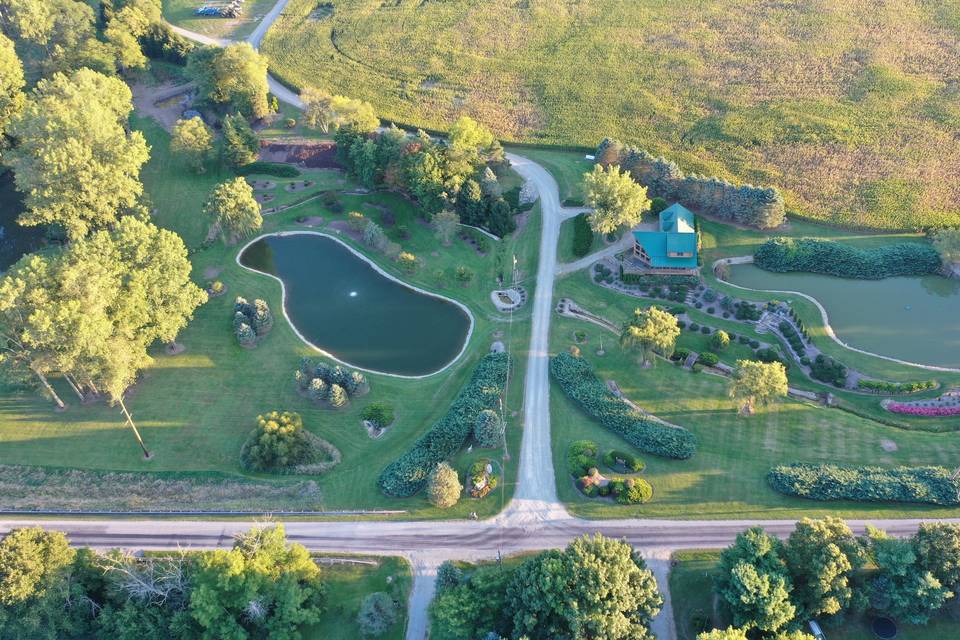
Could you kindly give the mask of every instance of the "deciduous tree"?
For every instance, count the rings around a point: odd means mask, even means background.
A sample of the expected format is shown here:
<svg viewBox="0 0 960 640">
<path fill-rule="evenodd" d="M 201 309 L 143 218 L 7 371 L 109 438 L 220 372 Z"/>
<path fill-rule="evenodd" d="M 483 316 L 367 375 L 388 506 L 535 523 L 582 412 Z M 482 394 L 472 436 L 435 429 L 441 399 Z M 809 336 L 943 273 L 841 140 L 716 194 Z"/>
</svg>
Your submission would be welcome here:
<svg viewBox="0 0 960 640">
<path fill-rule="evenodd" d="M 920 524 L 919 531 L 915 534 L 914 541 L 918 561 L 921 567 L 935 576 L 943 586 L 955 592 L 960 591 L 960 528 L 957 524 L 944 522 L 926 522 Z"/>
<path fill-rule="evenodd" d="M 432 505 L 441 508 L 447 508 L 453 506 L 459 501 L 463 488 L 456 471 L 447 462 L 441 462 L 433 471 L 428 478 L 427 493 L 428 499 Z"/>
<path fill-rule="evenodd" d="M 238 113 L 225 116 L 223 123 L 224 153 L 229 163 L 236 168 L 252 163 L 258 158 L 260 147 L 259 138 L 250 126 L 245 117 Z"/>
<path fill-rule="evenodd" d="M 757 403 L 762 404 L 774 398 L 787 396 L 788 390 L 788 381 L 783 363 L 778 362 L 768 363 L 746 360 L 738 360 L 736 370 L 731 380 L 730 396 L 741 401 L 740 411 L 747 414 L 753 413 Z"/>
<path fill-rule="evenodd" d="M 258 119 L 266 116 L 269 112 L 267 97 L 269 89 L 267 81 L 267 60 L 247 43 L 238 43 L 221 48 L 215 47 L 197 48 L 188 58 L 187 72 L 198 84 L 199 96 L 213 104 Z"/>
<path fill-rule="evenodd" d="M 20 223 L 29 226 L 53 224 L 62 226 L 71 240 L 82 238 L 92 230 L 113 225 L 121 214 L 135 209 L 143 190 L 139 177 L 140 168 L 148 160 L 149 150 L 141 132 L 127 132 L 126 125 L 132 107 L 130 90 L 123 82 L 88 69 L 80 69 L 69 76 L 57 74 L 51 78 L 40 80 L 27 101 L 22 113 L 13 119 L 9 132 L 20 142 L 5 154 L 5 160 L 14 169 L 17 188 L 24 193 L 27 210 L 19 218 Z"/>
<path fill-rule="evenodd" d="M 350 128 L 356 132 L 367 133 L 374 131 L 379 127 L 379 121 L 371 104 L 362 100 L 354 99 L 339 95 L 332 95 L 315 88 L 307 88 L 301 91 L 300 97 L 304 104 L 304 122 L 308 126 L 326 133 L 332 129 L 345 128 Z"/>
<path fill-rule="evenodd" d="M 757 526 L 737 535 L 735 544 L 721 553 L 720 566 L 715 586 L 717 594 L 730 612 L 734 626 L 749 630 L 755 628 L 763 632 L 774 633 L 782 629 L 794 619 L 796 608 L 790 601 L 791 586 L 785 565 L 782 559 L 782 543 Z"/>
<path fill-rule="evenodd" d="M 460 224 L 460 218 L 455 212 L 448 210 L 444 210 L 435 214 L 432 220 L 432 225 L 438 240 L 445 246 L 449 246 Z"/>
<path fill-rule="evenodd" d="M 172 152 L 184 158 L 197 173 L 203 173 L 212 148 L 213 137 L 209 129 L 200 117 L 195 117 L 188 119 L 179 119 L 174 126 L 170 147 Z"/>
<path fill-rule="evenodd" d="M 862 548 L 850 529 L 842 519 L 829 517 L 821 520 L 803 519 L 797 524 L 786 545 L 784 556 L 793 584 L 792 600 L 798 610 L 798 617 L 805 619 L 824 615 L 836 616 L 850 607 L 855 597 L 851 580 L 854 573 L 862 567 L 866 559 Z"/>
<path fill-rule="evenodd" d="M 634 226 L 640 222 L 643 213 L 649 209 L 651 203 L 647 196 L 647 188 L 635 182 L 629 173 L 621 171 L 619 166 L 614 165 L 605 167 L 597 163 L 592 171 L 584 174 L 584 182 L 587 203 L 595 210 L 588 216 L 591 227 L 596 233 L 613 233 L 622 228 Z"/>
<path fill-rule="evenodd" d="M 933 237 L 933 243 L 940 255 L 945 265 L 950 266 L 955 263 L 960 263 L 960 228 L 950 228 L 948 229 L 942 229 L 936 232 Z"/>
<path fill-rule="evenodd" d="M 663 601 L 652 573 L 639 555 L 624 542 L 598 536 L 578 538 L 563 551 L 551 550 L 526 561 L 517 571 L 507 593 L 507 612 L 513 620 L 513 638 L 525 635 L 532 640 L 549 640 L 560 638 L 652 639 L 648 624 L 659 611 Z"/>
<path fill-rule="evenodd" d="M 639 349 L 644 366 L 651 362 L 654 350 L 667 358 L 671 355 L 680 332 L 675 316 L 657 307 L 650 307 L 645 309 L 636 309 L 632 318 L 625 324 L 621 334 L 621 345 L 626 349 Z"/>
<path fill-rule="evenodd" d="M 0 32 L 0 150 L 3 146 L 3 138 L 13 117 L 20 113 L 24 105 L 25 97 L 22 91 L 25 83 L 23 67 L 11 40 Z"/>
<path fill-rule="evenodd" d="M 213 219 L 213 225 L 227 243 L 232 243 L 257 231 L 262 227 L 261 207 L 254 197 L 252 187 L 240 176 L 216 186 L 204 207 L 205 212 Z"/>
</svg>

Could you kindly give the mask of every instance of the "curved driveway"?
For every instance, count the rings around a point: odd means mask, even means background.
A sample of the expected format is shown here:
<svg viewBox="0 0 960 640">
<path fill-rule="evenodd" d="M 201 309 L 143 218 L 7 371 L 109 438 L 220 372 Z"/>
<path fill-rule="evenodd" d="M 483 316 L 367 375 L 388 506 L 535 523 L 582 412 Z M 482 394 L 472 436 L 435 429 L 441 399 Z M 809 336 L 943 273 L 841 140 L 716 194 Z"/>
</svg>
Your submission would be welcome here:
<svg viewBox="0 0 960 640">
<path fill-rule="evenodd" d="M 488 521 L 332 522 L 286 522 L 288 538 L 316 551 L 403 555 L 411 561 L 415 578 L 409 605 L 408 640 L 422 640 L 427 637 L 427 606 L 434 593 L 436 567 L 446 559 L 481 560 L 518 552 L 563 547 L 577 536 L 598 532 L 630 542 L 646 556 L 665 596 L 665 605 L 652 627 L 659 640 L 675 639 L 667 582 L 670 553 L 678 549 L 723 547 L 730 544 L 738 533 L 755 524 L 784 537 L 793 529 L 794 521 L 713 521 L 632 519 L 591 522 L 570 516 L 557 498 L 550 442 L 548 351 L 554 280 L 557 269 L 556 252 L 561 222 L 583 210 L 561 208 L 556 181 L 545 169 L 523 156 L 508 154 L 513 167 L 536 186 L 541 199 L 542 233 L 524 397 L 524 431 L 515 497 L 500 515 Z M 234 535 L 256 525 L 255 521 L 19 519 L 0 522 L 0 536 L 16 526 L 39 525 L 65 531 L 74 544 L 105 548 L 168 549 L 180 547 L 207 548 L 230 547 Z M 920 519 L 868 521 L 896 535 L 908 535 L 917 529 Z M 255 48 L 288 0 L 280 0 L 248 39 Z M 297 96 L 271 78 L 271 89 L 278 98 L 295 106 L 302 106 Z M 225 43 L 175 27 L 176 32 L 206 44 Z M 867 521 L 849 521 L 855 531 L 862 532 Z"/>
</svg>

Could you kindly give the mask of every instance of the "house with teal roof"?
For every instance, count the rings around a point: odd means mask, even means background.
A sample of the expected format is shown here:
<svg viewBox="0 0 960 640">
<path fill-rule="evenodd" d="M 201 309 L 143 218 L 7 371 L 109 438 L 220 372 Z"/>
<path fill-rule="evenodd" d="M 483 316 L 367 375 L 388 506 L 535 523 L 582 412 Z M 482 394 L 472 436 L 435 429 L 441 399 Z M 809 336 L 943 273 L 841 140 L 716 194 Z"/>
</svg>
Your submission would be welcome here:
<svg viewBox="0 0 960 640">
<path fill-rule="evenodd" d="M 658 230 L 632 230 L 634 241 L 632 254 L 625 262 L 626 270 L 641 273 L 694 274 L 698 271 L 698 243 L 694 214 L 678 203 L 670 206 L 659 214 Z"/>
</svg>

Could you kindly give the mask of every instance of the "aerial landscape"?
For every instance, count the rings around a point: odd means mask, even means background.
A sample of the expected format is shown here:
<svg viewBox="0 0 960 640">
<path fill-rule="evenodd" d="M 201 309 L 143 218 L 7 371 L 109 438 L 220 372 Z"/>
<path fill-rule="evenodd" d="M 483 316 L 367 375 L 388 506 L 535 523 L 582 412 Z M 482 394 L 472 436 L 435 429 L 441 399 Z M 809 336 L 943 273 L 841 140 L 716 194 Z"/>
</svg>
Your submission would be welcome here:
<svg viewBox="0 0 960 640">
<path fill-rule="evenodd" d="M 955 0 L 706 0 L 688 3 L 636 0 L 0 0 L 0 639 L 41 639 L 774 640 L 960 639 L 960 3 Z"/>
</svg>

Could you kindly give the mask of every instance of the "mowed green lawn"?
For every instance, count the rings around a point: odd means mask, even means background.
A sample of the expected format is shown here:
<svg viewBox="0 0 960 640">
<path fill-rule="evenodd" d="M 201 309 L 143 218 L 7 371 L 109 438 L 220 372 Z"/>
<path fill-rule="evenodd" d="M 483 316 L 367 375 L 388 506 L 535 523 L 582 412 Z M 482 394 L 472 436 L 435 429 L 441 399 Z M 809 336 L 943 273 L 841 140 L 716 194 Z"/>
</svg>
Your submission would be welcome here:
<svg viewBox="0 0 960 640">
<path fill-rule="evenodd" d="M 321 564 L 321 571 L 327 590 L 327 609 L 318 623 L 301 629 L 306 640 L 360 640 L 364 638 L 357 624 L 357 618 L 363 599 L 371 593 L 385 592 L 397 602 L 397 622 L 381 637 L 385 640 L 401 640 L 404 636 L 407 619 L 407 601 L 412 583 L 412 578 L 409 563 L 401 557 L 370 557 L 330 556 L 340 559 L 352 559 L 375 562 L 375 565 L 343 563 L 331 564 Z"/>
<path fill-rule="evenodd" d="M 370 101 L 381 115 L 395 121 L 442 130 L 461 112 L 475 116 L 505 140 L 593 147 L 609 135 L 675 160 L 686 171 L 723 177 L 742 183 L 778 185 L 784 192 L 789 208 L 805 216 L 847 225 L 900 228 L 960 222 L 958 181 L 960 113 L 955 75 L 956 50 L 960 44 L 960 10 L 952 3 L 899 0 L 879 4 L 833 0 L 817 3 L 772 3 L 761 0 L 712 0 L 690 4 L 645 0 L 579 0 L 400 2 L 334 0 L 332 13 L 318 13 L 316 0 L 292 0 L 266 37 L 263 48 L 274 74 L 293 87 L 310 86 Z"/>
<path fill-rule="evenodd" d="M 71 406 L 64 413 L 53 412 L 51 404 L 33 393 L 0 395 L 0 463 L 133 471 L 192 471 L 237 475 L 239 451 L 258 414 L 275 409 L 300 411 L 306 427 L 339 447 L 344 461 L 330 473 L 315 479 L 322 495 L 314 509 L 404 509 L 424 517 L 463 517 L 473 510 L 484 516 L 496 512 L 512 492 L 516 455 L 506 464 L 508 480 L 501 490 L 481 501 L 465 499 L 455 508 L 441 512 L 430 508 L 423 497 L 400 500 L 384 497 L 374 482 L 382 469 L 407 449 L 445 411 L 499 332 L 516 360 L 505 408 L 509 414 L 520 409 L 529 333 L 529 312 L 519 311 L 513 321 L 495 313 L 488 294 L 509 255 L 517 254 L 521 280 L 532 296 L 539 238 L 539 209 L 532 211 L 522 232 L 501 243 L 493 244 L 485 256 L 459 239 L 449 247 L 438 247 L 428 226 L 416 221 L 414 207 L 395 195 L 344 196 L 344 213 L 332 214 L 317 201 L 265 218 L 264 231 L 301 228 L 294 220 L 303 215 L 345 220 L 347 211 L 358 209 L 374 216 L 387 210 L 409 229 L 411 239 L 402 241 L 404 248 L 420 255 L 424 266 L 410 279 L 420 286 L 460 300 L 472 309 L 476 323 L 468 351 L 445 372 L 418 381 L 370 374 L 371 393 L 354 401 L 349 409 L 337 412 L 318 408 L 295 392 L 292 376 L 301 356 L 317 355 L 296 336 L 282 316 L 280 286 L 275 280 L 243 269 L 234 260 L 239 248 L 217 242 L 207 249 L 198 249 L 210 226 L 201 209 L 209 190 L 230 173 L 213 165 L 203 175 L 195 175 L 168 153 L 168 136 L 150 120 L 136 120 L 152 145 L 152 159 L 142 176 L 155 208 L 157 223 L 180 232 L 193 252 L 194 280 L 203 283 L 214 276 L 228 286 L 227 294 L 199 308 L 179 339 L 187 351 L 170 357 L 156 349 L 154 364 L 129 393 L 127 404 L 155 458 L 144 461 L 118 410 L 102 403 L 80 406 L 65 386 L 57 388 Z M 255 350 L 239 348 L 231 330 L 233 298 L 238 295 L 265 299 L 278 317 L 273 329 Z M 397 423 L 378 440 L 369 439 L 358 418 L 362 407 L 374 401 L 388 401 L 396 407 Z M 461 263 L 478 274 L 467 289 L 452 283 L 452 270 Z M 508 419 L 509 448 L 516 449 L 521 436 L 519 418 Z M 464 471 L 481 451 L 456 458 L 453 463 Z M 399 274 L 395 265 L 381 256 L 372 256 L 385 270 Z M 434 274 L 440 268 L 450 274 L 440 289 Z M 387 232 L 399 238 L 396 226 Z"/>
<path fill-rule="evenodd" d="M 841 411 L 785 399 L 760 409 L 753 417 L 739 417 L 735 404 L 727 395 L 727 379 L 714 375 L 690 372 L 660 360 L 653 369 L 640 369 L 635 354 L 622 352 L 613 333 L 582 321 L 555 317 L 551 341 L 552 354 L 571 347 L 576 329 L 587 332 L 587 343 L 579 345 L 583 356 L 594 365 L 601 380 L 615 380 L 626 396 L 651 413 L 690 430 L 698 437 L 698 452 L 688 461 L 670 460 L 640 453 L 647 466 L 643 474 L 654 487 L 654 499 L 646 505 L 626 507 L 605 500 L 584 498 L 566 468 L 565 451 L 570 442 L 580 439 L 596 440 L 602 451 L 630 446 L 582 412 L 553 383 L 551 391 L 551 412 L 553 447 L 559 495 L 577 515 L 594 518 L 638 516 L 696 518 L 786 518 L 831 513 L 854 517 L 902 516 L 956 516 L 960 510 L 915 506 L 806 501 L 777 494 L 766 485 L 766 474 L 772 465 L 793 462 L 833 462 L 843 464 L 912 465 L 931 464 L 953 467 L 960 451 L 960 443 L 953 434 L 934 434 L 893 428 Z M 885 439 L 897 443 L 898 451 L 886 452 L 881 445 Z M 558 297 L 568 292 L 565 279 L 557 289 Z M 595 355 L 601 337 L 606 355 Z"/>
<path fill-rule="evenodd" d="M 723 616 L 713 591 L 713 580 L 719 561 L 719 551 L 680 551 L 674 555 L 675 564 L 670 572 L 669 585 L 678 640 L 696 640 L 699 621 L 708 621 L 711 627 L 722 628 L 729 626 L 729 621 Z M 929 624 L 922 626 L 899 624 L 897 638 L 908 640 L 941 640 L 960 636 L 960 624 L 944 613 L 933 618 Z M 869 618 L 854 616 L 838 627 L 828 626 L 824 629 L 826 636 L 832 640 L 872 640 L 876 638 L 869 626 Z"/>
</svg>

